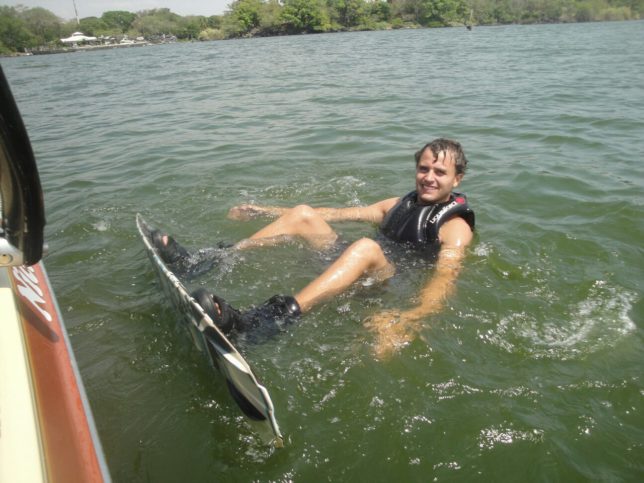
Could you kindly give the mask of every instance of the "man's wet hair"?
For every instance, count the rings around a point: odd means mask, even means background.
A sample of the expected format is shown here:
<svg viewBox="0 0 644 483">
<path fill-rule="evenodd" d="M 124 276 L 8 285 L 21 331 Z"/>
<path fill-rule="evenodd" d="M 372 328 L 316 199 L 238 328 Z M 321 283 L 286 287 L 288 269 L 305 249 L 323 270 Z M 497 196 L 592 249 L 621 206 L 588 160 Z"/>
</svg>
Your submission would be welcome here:
<svg viewBox="0 0 644 483">
<path fill-rule="evenodd" d="M 439 138 L 428 143 L 415 153 L 415 159 L 417 166 L 424 152 L 429 148 L 436 158 L 441 151 L 451 152 L 455 161 L 456 174 L 465 174 L 468 161 L 459 142 L 444 138 Z"/>
</svg>

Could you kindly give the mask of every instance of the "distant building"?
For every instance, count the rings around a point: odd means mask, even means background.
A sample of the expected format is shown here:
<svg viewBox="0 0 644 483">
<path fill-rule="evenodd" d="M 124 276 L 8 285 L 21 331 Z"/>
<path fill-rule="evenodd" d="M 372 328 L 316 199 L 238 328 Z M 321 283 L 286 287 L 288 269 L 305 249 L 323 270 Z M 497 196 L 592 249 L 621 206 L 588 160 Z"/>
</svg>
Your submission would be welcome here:
<svg viewBox="0 0 644 483">
<path fill-rule="evenodd" d="M 97 41 L 97 37 L 90 36 L 86 36 L 81 32 L 74 32 L 70 37 L 66 38 L 60 39 L 61 42 L 65 44 L 73 44 L 71 45 L 86 43 L 92 43 Z"/>
</svg>

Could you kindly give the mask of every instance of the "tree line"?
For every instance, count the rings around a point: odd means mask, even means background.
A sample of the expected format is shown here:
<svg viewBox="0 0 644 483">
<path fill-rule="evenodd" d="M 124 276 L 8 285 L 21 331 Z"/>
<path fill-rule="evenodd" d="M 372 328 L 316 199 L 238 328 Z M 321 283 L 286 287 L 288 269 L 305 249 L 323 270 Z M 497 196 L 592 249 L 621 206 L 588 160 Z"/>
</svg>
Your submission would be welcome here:
<svg viewBox="0 0 644 483">
<path fill-rule="evenodd" d="M 42 7 L 0 6 L 0 54 L 9 54 L 44 46 L 53 47 L 60 44 L 60 39 L 78 30 L 90 36 L 123 37 L 144 37 L 149 40 L 168 35 L 181 39 L 214 40 L 245 37 L 362 30 L 480 25 L 601 21 L 640 19 L 644 11 L 644 0 L 314 0 L 235 0 L 230 3 L 225 15 L 201 16 L 180 16 L 165 8 L 146 10 L 135 13 L 124 11 L 107 11 L 101 16 L 65 21 Z"/>
</svg>

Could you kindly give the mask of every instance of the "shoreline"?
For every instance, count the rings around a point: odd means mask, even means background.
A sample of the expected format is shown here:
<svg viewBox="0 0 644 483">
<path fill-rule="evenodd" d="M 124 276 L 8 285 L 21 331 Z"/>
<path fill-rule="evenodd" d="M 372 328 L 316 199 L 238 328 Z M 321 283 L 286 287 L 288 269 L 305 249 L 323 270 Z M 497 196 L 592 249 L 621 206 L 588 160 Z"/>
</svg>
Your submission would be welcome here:
<svg viewBox="0 0 644 483">
<path fill-rule="evenodd" d="M 72 53 L 88 51 L 103 50 L 148 46 L 152 45 L 156 45 L 149 42 L 133 42 L 135 43 L 121 44 L 89 45 L 88 46 L 68 47 L 64 47 L 52 49 L 35 49 L 25 53 L 18 53 L 13 56 L 48 55 L 66 53 Z"/>
<path fill-rule="evenodd" d="M 33 49 L 27 52 L 14 52 L 6 54 L 0 54 L 0 58 L 32 56 L 33 55 L 45 55 L 67 53 L 146 46 L 161 45 L 170 43 L 197 42 L 206 42 L 247 39 L 277 37 L 307 35 L 321 35 L 333 33 L 345 33 L 354 32 L 408 30 L 446 28 L 463 28 L 470 32 L 479 28 L 518 25 L 526 26 L 531 25 L 545 25 L 591 23 L 615 22 L 610 20 L 601 20 L 603 21 L 581 22 L 559 22 L 513 23 L 501 24 L 497 23 L 485 24 L 476 24 L 470 25 L 466 24 L 435 27 L 424 27 L 416 25 L 407 25 L 400 27 L 395 27 L 389 26 L 383 29 L 366 29 L 354 30 L 350 29 L 344 30 L 321 32 L 307 32 L 271 35 L 265 35 L 251 34 L 235 37 L 216 39 L 209 39 L 205 40 L 199 39 L 165 41 L 159 42 L 142 41 L 124 44 L 89 45 L 85 46 L 52 48 L 48 49 L 41 46 Z M 620 20 L 617 22 L 634 22 L 641 21 L 644 19 L 629 19 L 625 20 Z"/>
</svg>

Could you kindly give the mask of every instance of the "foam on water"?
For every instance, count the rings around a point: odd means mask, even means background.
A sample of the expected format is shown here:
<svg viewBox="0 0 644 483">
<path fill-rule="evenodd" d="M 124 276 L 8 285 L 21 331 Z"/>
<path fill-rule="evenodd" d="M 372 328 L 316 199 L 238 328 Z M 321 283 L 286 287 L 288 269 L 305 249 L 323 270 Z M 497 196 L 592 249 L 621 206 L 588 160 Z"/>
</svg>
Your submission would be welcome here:
<svg viewBox="0 0 644 483">
<path fill-rule="evenodd" d="M 505 428 L 492 427 L 481 430 L 478 443 L 480 448 L 489 450 L 498 445 L 508 445 L 520 442 L 526 442 L 539 443 L 543 441 L 543 431 L 536 429 L 530 431 L 513 429 L 514 428 Z"/>
<path fill-rule="evenodd" d="M 487 333 L 488 340 L 510 352 L 525 353 L 534 358 L 553 358 L 561 360 L 584 357 L 601 350 L 609 349 L 615 346 L 626 336 L 635 330 L 636 326 L 629 314 L 636 299 L 636 294 L 619 287 L 611 285 L 603 281 L 596 281 L 589 291 L 585 299 L 571 305 L 563 313 L 565 317 L 561 318 L 546 305 L 540 313 L 515 312 L 502 316 L 496 328 Z"/>
</svg>

